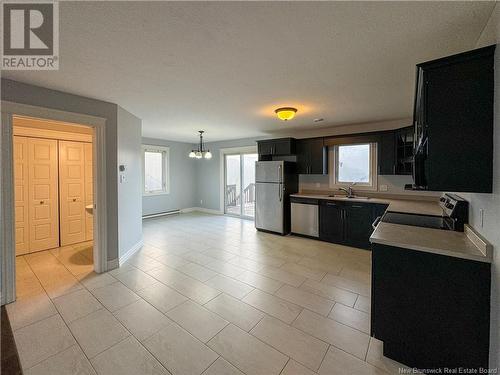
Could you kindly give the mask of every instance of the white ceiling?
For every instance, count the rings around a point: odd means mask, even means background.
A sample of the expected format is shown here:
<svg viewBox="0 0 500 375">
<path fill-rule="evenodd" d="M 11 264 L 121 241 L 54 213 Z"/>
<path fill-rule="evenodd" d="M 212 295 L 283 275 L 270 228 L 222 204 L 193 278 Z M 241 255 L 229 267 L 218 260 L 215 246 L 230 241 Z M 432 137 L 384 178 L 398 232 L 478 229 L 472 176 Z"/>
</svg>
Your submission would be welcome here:
<svg viewBox="0 0 500 375">
<path fill-rule="evenodd" d="M 287 127 L 304 129 L 410 117 L 412 111 L 415 64 L 473 48 L 494 7 L 495 2 L 60 2 L 60 70 L 51 72 L 2 71 L 4 77 L 117 103 L 143 120 L 143 135 L 181 141 L 197 142 L 197 130 L 205 129 L 207 141 L 266 135 Z M 296 106 L 299 110 L 296 118 L 287 123 L 277 120 L 272 111 L 279 106 Z M 318 117 L 325 119 L 321 124 L 312 123 Z"/>
</svg>

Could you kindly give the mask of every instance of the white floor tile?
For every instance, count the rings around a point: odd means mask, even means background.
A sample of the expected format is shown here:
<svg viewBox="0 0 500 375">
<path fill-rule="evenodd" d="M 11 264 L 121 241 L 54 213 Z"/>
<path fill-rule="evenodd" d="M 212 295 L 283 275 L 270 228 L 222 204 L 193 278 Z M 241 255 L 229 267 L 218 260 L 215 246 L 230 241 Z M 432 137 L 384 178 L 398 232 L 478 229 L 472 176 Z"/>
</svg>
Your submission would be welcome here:
<svg viewBox="0 0 500 375">
<path fill-rule="evenodd" d="M 244 283 L 222 275 L 217 275 L 204 283 L 209 286 L 219 290 L 223 292 L 236 298 L 241 299 L 253 290 L 254 288 Z"/>
<path fill-rule="evenodd" d="M 49 375 L 64 374 L 93 375 L 97 375 L 90 363 L 78 345 L 74 345 L 69 348 L 49 358 L 35 366 L 23 372 L 26 375 Z"/>
<path fill-rule="evenodd" d="M 277 319 L 270 317 L 264 317 L 250 332 L 251 334 L 309 368 L 315 371 L 318 369 L 329 346 L 326 342 L 320 340 L 284 323 Z"/>
<path fill-rule="evenodd" d="M 110 311 L 114 311 L 129 304 L 130 304 L 140 298 L 140 297 L 120 282 L 115 283 L 111 284 L 92 290 L 92 294 Z"/>
<path fill-rule="evenodd" d="M 248 332 L 251 329 L 264 317 L 264 313 L 249 305 L 233 297 L 223 294 L 222 294 L 205 304 L 204 306 L 240 328 Z"/>
<path fill-rule="evenodd" d="M 68 348 L 74 345 L 75 341 L 67 327 L 59 315 L 54 315 L 50 317 L 14 331 L 14 336 L 22 368 L 27 369 Z"/>
<path fill-rule="evenodd" d="M 167 316 L 200 340 L 206 342 L 209 340 L 224 328 L 229 323 L 218 315 L 214 313 L 202 306 L 192 301 L 186 301 L 186 302 L 167 312 Z"/>
<path fill-rule="evenodd" d="M 229 325 L 210 341 L 208 345 L 243 372 L 248 375 L 276 375 L 280 373 L 288 360 L 288 357 L 266 344 L 260 341 L 253 336 L 233 325 Z"/>
<path fill-rule="evenodd" d="M 160 331 L 143 342 L 145 346 L 173 375 L 199 375 L 204 371 L 218 358 L 218 354 L 213 351 L 207 346 L 174 323 L 170 323 Z"/>
<path fill-rule="evenodd" d="M 74 321 L 69 324 L 71 331 L 87 356 L 91 358 L 126 338 L 130 334 L 111 313 L 104 309 L 101 309 L 84 317 Z"/>
<path fill-rule="evenodd" d="M 289 324 L 297 317 L 302 310 L 302 307 L 300 307 L 284 300 L 256 289 L 248 294 L 242 301 L 251 305 L 256 308 Z"/>
<path fill-rule="evenodd" d="M 307 333 L 331 344 L 359 358 L 364 360 L 368 349 L 369 337 L 368 335 L 357 330 L 315 313 L 304 309 L 292 325 Z"/>
<path fill-rule="evenodd" d="M 96 368 L 98 375 L 171 375 L 143 346 L 133 338 L 129 337 L 98 355 L 92 359 L 92 365 Z"/>
<path fill-rule="evenodd" d="M 124 307 L 114 312 L 115 317 L 139 340 L 142 341 L 151 336 L 158 331 L 168 323 L 168 318 L 155 308 L 143 299 L 139 299 L 131 304 Z"/>
</svg>

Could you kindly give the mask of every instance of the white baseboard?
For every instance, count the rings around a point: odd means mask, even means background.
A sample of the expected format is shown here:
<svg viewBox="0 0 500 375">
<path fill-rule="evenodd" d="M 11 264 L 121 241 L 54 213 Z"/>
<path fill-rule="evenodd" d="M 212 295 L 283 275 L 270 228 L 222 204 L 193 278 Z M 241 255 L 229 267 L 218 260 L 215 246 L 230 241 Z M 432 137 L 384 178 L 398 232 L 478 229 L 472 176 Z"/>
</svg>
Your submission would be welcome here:
<svg viewBox="0 0 500 375">
<path fill-rule="evenodd" d="M 142 239 L 138 242 L 127 251 L 126 253 L 119 257 L 119 265 L 121 265 L 124 263 L 131 257 L 139 250 L 143 247 L 144 243 Z"/>
<path fill-rule="evenodd" d="M 180 209 L 181 213 L 197 212 L 201 212 L 210 214 L 221 215 L 223 214 L 223 212 L 219 210 L 211 209 L 200 207 L 192 207 L 188 208 Z"/>
</svg>

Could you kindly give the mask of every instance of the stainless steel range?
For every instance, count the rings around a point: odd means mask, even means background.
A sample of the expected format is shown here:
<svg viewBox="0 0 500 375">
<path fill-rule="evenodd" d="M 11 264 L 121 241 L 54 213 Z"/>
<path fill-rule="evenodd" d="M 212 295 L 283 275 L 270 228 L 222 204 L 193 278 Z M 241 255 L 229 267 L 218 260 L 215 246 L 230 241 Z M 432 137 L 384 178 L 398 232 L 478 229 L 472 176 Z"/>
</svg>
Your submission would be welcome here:
<svg viewBox="0 0 500 375">
<path fill-rule="evenodd" d="M 406 213 L 394 212 L 389 211 L 384 214 L 381 219 L 382 222 L 431 228 L 458 231 L 464 231 L 464 224 L 468 223 L 468 202 L 454 194 L 448 193 L 444 193 L 440 198 L 439 204 L 443 212 L 442 216 L 426 215 Z"/>
</svg>

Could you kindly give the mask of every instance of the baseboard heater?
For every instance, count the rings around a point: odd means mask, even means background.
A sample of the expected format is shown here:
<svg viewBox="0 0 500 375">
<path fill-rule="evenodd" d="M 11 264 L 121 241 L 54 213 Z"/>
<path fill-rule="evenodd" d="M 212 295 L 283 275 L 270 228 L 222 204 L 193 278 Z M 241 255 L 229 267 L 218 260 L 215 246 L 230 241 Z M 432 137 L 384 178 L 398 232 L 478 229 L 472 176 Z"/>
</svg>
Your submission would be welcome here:
<svg viewBox="0 0 500 375">
<path fill-rule="evenodd" d="M 170 215 L 177 214 L 181 213 L 179 209 L 174 209 L 176 210 L 167 211 L 153 214 L 145 215 L 142 216 L 142 219 L 145 219 L 158 217 Z"/>
</svg>

